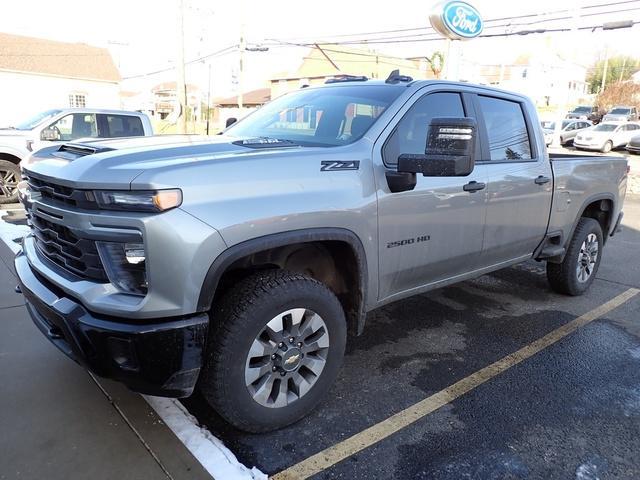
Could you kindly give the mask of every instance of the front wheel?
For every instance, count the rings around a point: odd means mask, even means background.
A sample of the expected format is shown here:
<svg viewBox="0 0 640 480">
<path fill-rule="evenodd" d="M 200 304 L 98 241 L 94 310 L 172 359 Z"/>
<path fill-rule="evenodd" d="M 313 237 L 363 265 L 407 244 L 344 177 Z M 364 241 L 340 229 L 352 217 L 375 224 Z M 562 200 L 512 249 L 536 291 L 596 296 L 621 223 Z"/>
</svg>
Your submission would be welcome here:
<svg viewBox="0 0 640 480">
<path fill-rule="evenodd" d="M 602 153 L 608 153 L 612 150 L 613 146 L 612 142 L 611 141 L 607 141 L 604 145 L 601 150 Z"/>
<path fill-rule="evenodd" d="M 226 294 L 213 312 L 204 369 L 200 377 L 200 389 L 209 404 L 227 421 L 239 429 L 251 432 L 264 432 L 284 427 L 307 415 L 325 395 L 335 380 L 342 362 L 346 341 L 346 322 L 342 306 L 334 294 L 323 284 L 309 277 L 285 271 L 270 270 L 255 274 L 241 281 Z"/>
<path fill-rule="evenodd" d="M 0 160 L 0 204 L 16 203 L 18 200 L 18 183 L 21 177 L 19 166 L 7 160 Z"/>
<path fill-rule="evenodd" d="M 551 287 L 556 292 L 574 296 L 583 294 L 594 281 L 601 260 L 603 241 L 602 229 L 599 222 L 591 218 L 581 217 L 568 247 L 566 254 L 562 263 L 547 263 L 547 277 Z"/>
</svg>

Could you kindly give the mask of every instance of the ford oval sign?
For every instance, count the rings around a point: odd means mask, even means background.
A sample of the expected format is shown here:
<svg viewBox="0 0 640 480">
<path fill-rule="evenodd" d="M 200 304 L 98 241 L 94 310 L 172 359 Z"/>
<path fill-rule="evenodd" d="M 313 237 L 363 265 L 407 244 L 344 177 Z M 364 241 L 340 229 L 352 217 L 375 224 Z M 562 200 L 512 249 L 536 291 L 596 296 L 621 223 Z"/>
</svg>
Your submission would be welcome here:
<svg viewBox="0 0 640 480">
<path fill-rule="evenodd" d="M 467 3 L 462 1 L 448 1 L 450 2 L 439 3 L 430 17 L 430 21 L 433 27 L 440 33 L 448 38 L 459 40 L 470 39 L 479 36 L 483 29 L 483 22 L 479 12 L 474 7 Z"/>
</svg>

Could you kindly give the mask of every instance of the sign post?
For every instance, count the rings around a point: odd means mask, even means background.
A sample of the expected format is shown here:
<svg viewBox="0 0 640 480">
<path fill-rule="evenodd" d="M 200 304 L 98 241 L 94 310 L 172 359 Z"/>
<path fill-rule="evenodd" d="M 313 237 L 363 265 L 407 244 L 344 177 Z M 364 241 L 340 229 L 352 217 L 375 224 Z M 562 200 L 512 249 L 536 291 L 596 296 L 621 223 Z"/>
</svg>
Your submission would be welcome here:
<svg viewBox="0 0 640 480">
<path fill-rule="evenodd" d="M 461 54 L 458 41 L 471 39 L 481 35 L 483 28 L 483 20 L 478 10 L 466 2 L 455 0 L 437 3 L 429 17 L 429 21 L 435 30 L 447 39 L 447 45 L 445 61 L 445 77 L 449 80 L 459 80 L 459 61 Z"/>
</svg>

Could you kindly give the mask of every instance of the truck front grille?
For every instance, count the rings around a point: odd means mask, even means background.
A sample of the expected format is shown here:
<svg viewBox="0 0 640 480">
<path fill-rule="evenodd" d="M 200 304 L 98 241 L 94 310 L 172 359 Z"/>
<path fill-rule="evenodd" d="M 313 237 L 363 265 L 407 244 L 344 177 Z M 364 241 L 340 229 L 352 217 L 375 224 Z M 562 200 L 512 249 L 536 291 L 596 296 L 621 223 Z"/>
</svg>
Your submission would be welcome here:
<svg viewBox="0 0 640 480">
<path fill-rule="evenodd" d="M 109 282 L 97 250 L 95 241 L 78 237 L 67 227 L 49 221 L 39 216 L 37 212 L 32 211 L 29 216 L 37 250 L 44 257 L 63 269 L 81 278 L 102 282 Z"/>
<path fill-rule="evenodd" d="M 42 198 L 55 204 L 63 204 L 66 206 L 70 206 L 83 209 L 98 209 L 93 192 L 89 190 L 85 190 L 75 189 L 58 184 L 30 175 L 25 177 L 26 180 L 32 193 L 36 192 L 40 194 Z"/>
</svg>

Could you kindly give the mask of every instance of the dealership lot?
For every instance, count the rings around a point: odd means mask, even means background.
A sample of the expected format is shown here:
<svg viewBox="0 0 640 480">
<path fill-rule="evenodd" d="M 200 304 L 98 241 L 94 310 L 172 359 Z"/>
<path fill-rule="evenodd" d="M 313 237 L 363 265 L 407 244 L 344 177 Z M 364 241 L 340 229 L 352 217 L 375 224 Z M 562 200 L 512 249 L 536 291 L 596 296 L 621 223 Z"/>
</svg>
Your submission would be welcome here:
<svg viewBox="0 0 640 480">
<path fill-rule="evenodd" d="M 234 452 L 241 462 L 278 478 L 294 478 L 303 471 L 323 478 L 639 478 L 640 468 L 636 453 L 640 448 L 640 296 L 635 294 L 640 285 L 637 251 L 640 246 L 640 196 L 626 199 L 624 230 L 607 245 L 597 281 L 586 296 L 573 298 L 550 293 L 542 265 L 532 262 L 390 305 L 369 315 L 364 335 L 351 341 L 341 376 L 328 397 L 311 416 L 286 429 L 263 435 L 247 435 L 230 428 L 208 410 L 199 394 L 182 402 L 195 417 Z M 28 319 L 20 296 L 12 293 L 13 281 L 7 265 L 2 265 L 1 315 L 5 329 L 0 346 L 3 361 L 0 373 L 7 394 L 0 401 L 1 429 L 15 433 L 2 439 L 0 449 L 5 457 L 0 478 L 33 478 L 53 468 L 57 473 L 47 478 L 62 478 L 81 467 L 95 478 L 207 478 L 204 470 L 139 397 L 100 379 L 101 387 L 48 344 Z M 509 363 L 493 377 L 479 383 L 473 374 L 520 349 L 531 352 L 533 342 L 583 317 L 591 320 L 518 363 Z M 460 381 L 469 383 L 468 393 L 447 390 L 441 408 L 426 408 L 417 413 L 414 422 L 394 433 L 387 419 L 450 387 Z M 374 433 L 368 447 L 350 455 L 353 447 L 348 438 L 370 427 Z M 117 463 L 112 461 L 114 451 L 123 452 Z M 9 221 L 21 222 L 19 209 Z M 10 255 L 4 251 L 3 259 L 10 265 Z M 611 305 L 607 311 L 597 310 L 603 305 Z"/>
</svg>

